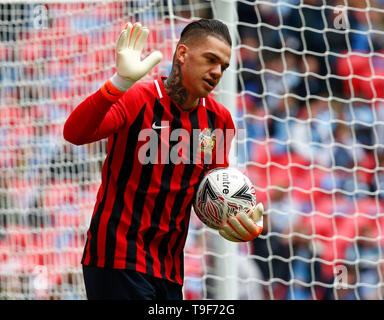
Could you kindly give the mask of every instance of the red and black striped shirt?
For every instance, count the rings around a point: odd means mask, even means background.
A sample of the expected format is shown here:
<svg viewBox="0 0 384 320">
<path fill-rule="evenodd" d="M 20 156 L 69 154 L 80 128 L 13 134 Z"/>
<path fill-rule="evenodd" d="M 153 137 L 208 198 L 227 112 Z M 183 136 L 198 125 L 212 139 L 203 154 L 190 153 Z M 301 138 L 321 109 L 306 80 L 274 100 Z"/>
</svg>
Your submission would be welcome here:
<svg viewBox="0 0 384 320">
<path fill-rule="evenodd" d="M 108 149 L 102 172 L 102 179 L 88 232 L 82 261 L 84 265 L 122 269 L 131 269 L 182 284 L 183 280 L 183 251 L 187 233 L 192 203 L 195 192 L 206 171 L 215 167 L 228 167 L 228 155 L 234 132 L 234 125 L 230 114 L 227 109 L 210 97 L 200 100 L 198 106 L 188 112 L 184 111 L 166 94 L 162 77 L 152 81 L 139 81 L 128 90 L 117 102 L 113 103 L 106 99 L 99 90 L 82 102 L 71 114 L 64 126 L 64 137 L 69 141 L 76 144 L 85 144 L 108 137 Z"/>
</svg>

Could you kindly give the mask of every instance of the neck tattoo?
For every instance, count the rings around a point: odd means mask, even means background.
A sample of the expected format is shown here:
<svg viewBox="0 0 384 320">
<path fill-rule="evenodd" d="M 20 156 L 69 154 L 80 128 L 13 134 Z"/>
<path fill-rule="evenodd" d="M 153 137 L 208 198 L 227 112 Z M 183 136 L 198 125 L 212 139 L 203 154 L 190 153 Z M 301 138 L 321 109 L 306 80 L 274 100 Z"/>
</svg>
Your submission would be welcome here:
<svg viewBox="0 0 384 320">
<path fill-rule="evenodd" d="M 187 99 L 187 90 L 183 87 L 182 82 L 182 78 L 181 73 L 180 66 L 178 63 L 174 63 L 171 72 L 169 76 L 164 83 L 165 89 L 170 98 L 172 99 L 182 108 Z"/>
</svg>

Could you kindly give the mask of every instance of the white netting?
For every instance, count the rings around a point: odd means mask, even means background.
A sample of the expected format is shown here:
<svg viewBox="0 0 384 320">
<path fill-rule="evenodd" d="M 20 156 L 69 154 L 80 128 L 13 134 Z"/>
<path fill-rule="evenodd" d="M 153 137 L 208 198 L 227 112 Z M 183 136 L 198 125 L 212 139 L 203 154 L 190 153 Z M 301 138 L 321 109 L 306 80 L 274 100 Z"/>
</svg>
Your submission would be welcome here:
<svg viewBox="0 0 384 320">
<path fill-rule="evenodd" d="M 64 123 L 69 114 L 86 96 L 100 88 L 101 84 L 114 73 L 116 39 L 127 21 L 140 20 L 152 30 L 147 47 L 148 51 L 155 46 L 166 54 L 171 49 L 171 41 L 164 41 L 166 28 L 162 1 L 85 1 L 68 3 L 0 3 L 1 25 L 0 54 L 1 58 L 0 159 L 0 299 L 74 299 L 85 298 L 85 294 L 80 264 L 86 234 L 100 180 L 101 167 L 106 151 L 105 141 L 79 147 L 74 146 L 64 141 L 62 132 Z"/>
<path fill-rule="evenodd" d="M 383 146 L 382 126 L 383 98 L 383 3 L 379 1 L 309 1 L 257 1 L 257 5 L 248 1 L 239 2 L 239 28 L 241 39 L 240 80 L 241 112 L 247 132 L 246 159 L 248 173 L 259 191 L 259 201 L 263 201 L 269 212 L 267 217 L 268 233 L 255 241 L 251 252 L 263 275 L 261 284 L 266 298 L 287 299 L 381 299 L 383 272 L 382 254 L 383 232 L 382 172 Z"/>
<path fill-rule="evenodd" d="M 220 282 L 237 279 L 239 299 L 359 299 L 382 298 L 383 265 L 382 246 L 383 235 L 384 119 L 384 61 L 383 48 L 384 4 L 380 1 L 275 0 L 271 1 L 237 1 L 238 21 L 233 37 L 237 66 L 228 72 L 238 74 L 237 109 L 233 116 L 239 129 L 246 129 L 237 146 L 237 164 L 247 170 L 266 209 L 266 232 L 250 245 L 239 245 L 238 274 L 218 275 L 217 268 L 224 254 L 214 231 L 204 228 L 193 214 L 186 248 L 184 293 L 186 298 L 216 298 Z M 42 1 L 0 2 L 0 292 L 0 299 L 85 299 L 80 263 L 86 233 L 100 180 L 101 165 L 105 157 L 106 141 L 75 147 L 62 139 L 62 126 L 73 108 L 111 76 L 114 70 L 114 48 L 119 32 L 127 21 L 140 21 L 151 29 L 147 52 L 154 48 L 161 50 L 166 58 L 149 76 L 168 74 L 175 41 L 184 25 L 193 18 L 218 16 L 215 1 L 190 0 L 166 1 L 158 0 L 132 1 L 75 1 L 67 3 Z"/>
</svg>

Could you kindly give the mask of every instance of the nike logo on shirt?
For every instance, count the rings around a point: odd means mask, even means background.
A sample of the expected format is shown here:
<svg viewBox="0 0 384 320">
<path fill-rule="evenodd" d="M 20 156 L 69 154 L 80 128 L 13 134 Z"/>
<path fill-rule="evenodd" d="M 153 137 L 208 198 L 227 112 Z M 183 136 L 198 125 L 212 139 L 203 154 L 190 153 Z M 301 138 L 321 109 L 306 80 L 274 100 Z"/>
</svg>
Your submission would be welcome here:
<svg viewBox="0 0 384 320">
<path fill-rule="evenodd" d="M 165 126 L 159 125 L 161 126 L 156 125 L 155 121 L 152 125 L 152 128 L 156 130 L 157 129 L 169 128 L 169 126 Z"/>
</svg>

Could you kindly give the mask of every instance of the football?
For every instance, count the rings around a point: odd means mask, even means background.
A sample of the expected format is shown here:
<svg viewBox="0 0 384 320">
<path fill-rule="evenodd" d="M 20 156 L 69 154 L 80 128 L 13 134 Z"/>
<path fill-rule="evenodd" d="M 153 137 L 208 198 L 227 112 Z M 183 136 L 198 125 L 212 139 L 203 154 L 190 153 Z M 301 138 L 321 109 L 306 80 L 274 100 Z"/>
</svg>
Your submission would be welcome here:
<svg viewBox="0 0 384 320">
<path fill-rule="evenodd" d="M 239 170 L 234 168 L 217 168 L 209 171 L 204 177 L 198 187 L 193 204 L 194 211 L 198 218 L 207 226 L 214 229 L 219 229 L 229 216 L 235 215 L 239 212 L 251 213 L 256 205 L 256 194 L 255 189 L 249 178 Z"/>
</svg>

